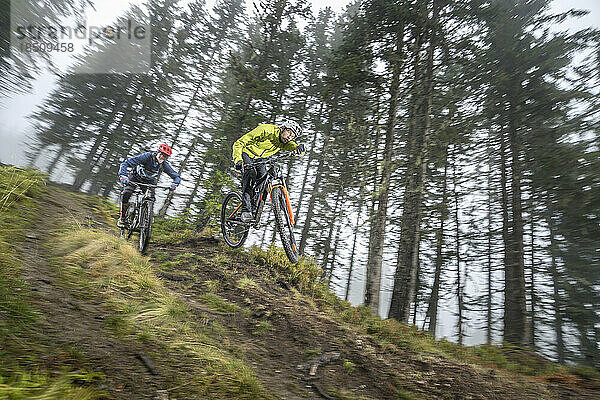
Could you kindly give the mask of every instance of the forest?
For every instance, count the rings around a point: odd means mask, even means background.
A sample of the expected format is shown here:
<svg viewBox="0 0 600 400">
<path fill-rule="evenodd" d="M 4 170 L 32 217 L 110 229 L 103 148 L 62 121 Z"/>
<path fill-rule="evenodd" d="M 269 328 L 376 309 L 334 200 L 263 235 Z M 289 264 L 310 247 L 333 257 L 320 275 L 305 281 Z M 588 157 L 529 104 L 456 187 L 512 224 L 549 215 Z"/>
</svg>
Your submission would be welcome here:
<svg viewBox="0 0 600 400">
<path fill-rule="evenodd" d="M 150 0 L 127 11 L 120 19 L 147 19 L 151 27 L 151 61 L 147 73 L 79 73 L 76 68 L 116 57 L 102 42 L 79 54 L 71 70 L 56 71 L 59 83 L 29 118 L 35 127 L 29 138 L 28 163 L 86 193 L 117 199 L 121 189 L 116 177 L 121 161 L 165 143 L 173 146 L 171 163 L 184 180 L 178 190 L 165 196 L 155 211 L 158 217 L 178 218 L 200 230 L 218 227 L 223 194 L 240 186 L 231 160 L 232 142 L 259 124 L 292 119 L 303 125 L 307 154 L 290 159 L 285 168 L 297 221 L 296 233 L 301 253 L 318 261 L 330 286 L 341 298 L 365 305 L 384 318 L 393 318 L 462 344 L 477 333 L 488 344 L 505 342 L 529 347 L 554 360 L 600 366 L 600 33 L 592 27 L 575 32 L 561 30 L 560 23 L 587 14 L 580 9 L 553 15 L 550 0 L 356 0 L 340 14 L 325 6 L 314 16 L 307 0 L 266 0 L 250 3 L 239 0 Z M 20 59 L 3 54 L 0 63 L 0 98 L 30 90 L 36 74 L 53 64 L 49 58 Z M 81 9 L 91 2 L 72 0 L 45 0 L 36 4 L 60 18 L 81 18 Z M 252 244 L 264 247 L 278 241 L 271 217 L 264 230 L 256 232 Z M 9 39 L 3 34 L 0 41 L 5 49 Z"/>
</svg>

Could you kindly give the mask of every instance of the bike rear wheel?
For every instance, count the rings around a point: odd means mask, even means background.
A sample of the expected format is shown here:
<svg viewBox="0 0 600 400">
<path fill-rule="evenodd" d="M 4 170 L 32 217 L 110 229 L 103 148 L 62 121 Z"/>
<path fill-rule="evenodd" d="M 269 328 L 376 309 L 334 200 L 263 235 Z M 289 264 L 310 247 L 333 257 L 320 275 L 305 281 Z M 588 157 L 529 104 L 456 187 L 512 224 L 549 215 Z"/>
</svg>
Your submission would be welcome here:
<svg viewBox="0 0 600 400">
<path fill-rule="evenodd" d="M 136 202 L 134 205 L 131 205 L 128 214 L 126 218 L 128 222 L 128 229 L 126 229 L 125 236 L 125 240 L 129 240 L 139 224 L 139 217 L 138 206 Z"/>
<path fill-rule="evenodd" d="M 271 193 L 272 203 L 277 229 L 279 232 L 284 250 L 289 260 L 294 264 L 299 261 L 299 252 L 297 248 L 293 227 L 287 206 L 285 196 L 281 187 L 274 187 Z"/>
<path fill-rule="evenodd" d="M 139 250 L 141 254 L 145 254 L 148 246 L 151 234 L 152 228 L 153 217 L 152 206 L 152 202 L 144 202 L 141 207 L 140 224 Z"/>
<path fill-rule="evenodd" d="M 240 192 L 235 191 L 227 194 L 222 204 L 221 217 L 221 229 L 225 241 L 230 247 L 235 248 L 241 247 L 247 238 L 249 230 L 249 225 L 245 224 L 241 221 L 242 205 L 242 197 Z"/>
</svg>

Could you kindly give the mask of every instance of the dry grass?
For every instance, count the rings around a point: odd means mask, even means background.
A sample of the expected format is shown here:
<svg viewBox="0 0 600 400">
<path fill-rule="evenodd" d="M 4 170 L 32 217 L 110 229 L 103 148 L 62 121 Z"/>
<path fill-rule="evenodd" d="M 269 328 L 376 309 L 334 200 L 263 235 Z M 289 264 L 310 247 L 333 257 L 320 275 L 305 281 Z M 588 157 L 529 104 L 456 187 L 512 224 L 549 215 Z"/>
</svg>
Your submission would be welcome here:
<svg viewBox="0 0 600 400">
<path fill-rule="evenodd" d="M 249 399 L 269 398 L 249 366 L 227 351 L 226 347 L 212 330 L 204 326 L 191 311 L 189 306 L 169 291 L 157 277 L 147 257 L 140 255 L 134 247 L 116 237 L 86 228 L 58 235 L 53 242 L 56 265 L 61 268 L 64 278 L 82 288 L 87 288 L 100 295 L 113 312 L 110 322 L 111 327 L 120 335 L 148 341 L 158 341 L 167 347 L 168 353 L 177 353 L 189 360 L 197 360 L 193 364 L 196 370 L 178 390 L 188 396 L 209 396 L 214 399 L 226 399 L 230 398 Z M 217 311 L 235 312 L 238 307 L 208 292 L 199 298 Z"/>
</svg>

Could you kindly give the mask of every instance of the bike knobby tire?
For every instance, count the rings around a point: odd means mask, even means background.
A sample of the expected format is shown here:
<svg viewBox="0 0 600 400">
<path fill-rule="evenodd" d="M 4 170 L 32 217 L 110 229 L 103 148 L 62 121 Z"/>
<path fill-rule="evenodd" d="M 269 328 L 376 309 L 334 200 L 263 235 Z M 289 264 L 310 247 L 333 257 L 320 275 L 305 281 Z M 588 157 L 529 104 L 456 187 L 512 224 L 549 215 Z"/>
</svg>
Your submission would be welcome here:
<svg viewBox="0 0 600 400">
<path fill-rule="evenodd" d="M 242 207 L 242 196 L 240 192 L 236 191 L 227 194 L 222 204 L 221 215 L 221 230 L 225 241 L 231 248 L 238 248 L 243 245 L 248 236 L 249 229 L 249 225 L 242 223 L 241 219 Z"/>
<path fill-rule="evenodd" d="M 152 225 L 153 213 L 151 207 L 151 203 L 147 202 L 144 202 L 141 207 L 140 218 L 140 229 L 139 250 L 141 254 L 145 254 L 148 246 L 151 234 L 152 229 Z"/>
<path fill-rule="evenodd" d="M 284 250 L 289 260 L 294 264 L 299 261 L 299 252 L 296 244 L 294 232 L 287 206 L 286 199 L 281 187 L 274 187 L 271 192 L 273 210 L 275 215 L 276 226 L 280 236 Z"/>
</svg>

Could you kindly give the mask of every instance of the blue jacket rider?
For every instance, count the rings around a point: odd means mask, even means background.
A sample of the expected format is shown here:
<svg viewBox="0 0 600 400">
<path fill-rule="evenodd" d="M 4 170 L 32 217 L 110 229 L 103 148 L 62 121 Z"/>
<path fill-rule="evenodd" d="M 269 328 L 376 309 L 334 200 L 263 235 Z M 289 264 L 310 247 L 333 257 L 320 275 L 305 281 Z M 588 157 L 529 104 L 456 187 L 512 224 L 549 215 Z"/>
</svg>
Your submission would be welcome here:
<svg viewBox="0 0 600 400">
<path fill-rule="evenodd" d="M 173 179 L 170 190 L 175 190 L 181 181 L 181 177 L 177 174 L 166 160 L 171 156 L 172 152 L 171 147 L 165 144 L 161 144 L 156 152 L 147 152 L 130 158 L 124 161 L 120 166 L 119 175 L 120 181 L 124 186 L 121 195 L 120 216 L 116 226 L 123 228 L 127 228 L 127 223 L 126 218 L 129 205 L 129 200 L 136 187 L 135 183 L 140 183 L 156 185 L 159 174 L 162 170 Z M 154 200 L 154 188 L 140 187 L 144 192 L 149 188 L 151 197 Z"/>
</svg>

